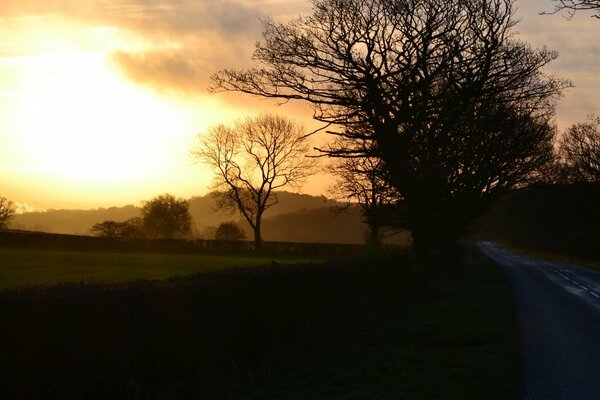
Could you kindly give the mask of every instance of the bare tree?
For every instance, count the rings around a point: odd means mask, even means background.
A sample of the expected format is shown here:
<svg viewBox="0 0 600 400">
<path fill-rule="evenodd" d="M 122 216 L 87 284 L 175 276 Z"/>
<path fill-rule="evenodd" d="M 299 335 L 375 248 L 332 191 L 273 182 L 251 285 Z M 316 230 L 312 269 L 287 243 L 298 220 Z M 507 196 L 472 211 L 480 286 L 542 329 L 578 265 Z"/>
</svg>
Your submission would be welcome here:
<svg viewBox="0 0 600 400">
<path fill-rule="evenodd" d="M 0 229 L 5 229 L 16 211 L 16 206 L 13 201 L 9 200 L 4 197 L 0 197 Z"/>
<path fill-rule="evenodd" d="M 596 11 L 595 18 L 600 18 L 600 0 L 550 0 L 556 3 L 553 13 L 561 12 L 566 11 L 568 18 L 572 17 L 576 11 L 581 10 L 592 10 Z"/>
<path fill-rule="evenodd" d="M 526 181 L 533 170 L 548 157 L 554 132 L 551 124 L 555 101 L 570 83 L 543 73 L 541 69 L 557 57 L 557 53 L 544 48 L 537 50 L 513 37 L 515 23 L 513 0 L 454 0 L 450 2 L 435 0 L 313 0 L 313 14 L 285 23 L 266 20 L 262 43 L 258 42 L 254 56 L 256 67 L 243 71 L 223 70 L 212 75 L 212 91 L 237 91 L 270 98 L 305 101 L 313 106 L 314 118 L 333 128 L 330 133 L 351 140 L 372 141 L 376 157 L 381 159 L 391 183 L 405 200 L 408 221 L 416 247 L 444 247 L 452 243 L 497 195 Z M 344 149 L 338 149 L 337 155 L 354 156 Z"/>
<path fill-rule="evenodd" d="M 586 122 L 575 124 L 568 128 L 560 140 L 559 154 L 562 162 L 566 167 L 570 180 L 576 182 L 585 182 L 600 183 L 600 117 L 590 116 Z"/>
<path fill-rule="evenodd" d="M 217 125 L 211 128 L 206 135 L 198 135 L 198 147 L 191 154 L 215 170 L 214 188 L 218 207 L 239 212 L 251 227 L 254 233 L 254 245 L 256 251 L 260 251 L 262 246 L 261 227 L 262 217 L 266 210 L 278 203 L 276 190 L 286 187 L 299 188 L 313 171 L 316 162 L 314 158 L 306 157 L 310 148 L 303 126 L 283 117 L 271 114 L 264 114 L 259 116 L 238 121 L 230 125 Z"/>
</svg>

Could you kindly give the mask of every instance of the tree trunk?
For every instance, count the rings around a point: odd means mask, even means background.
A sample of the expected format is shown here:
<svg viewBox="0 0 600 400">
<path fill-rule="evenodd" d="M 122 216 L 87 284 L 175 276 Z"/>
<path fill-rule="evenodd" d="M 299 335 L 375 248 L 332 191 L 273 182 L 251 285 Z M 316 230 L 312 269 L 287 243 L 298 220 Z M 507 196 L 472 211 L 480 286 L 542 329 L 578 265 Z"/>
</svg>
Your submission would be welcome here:
<svg viewBox="0 0 600 400">
<path fill-rule="evenodd" d="M 261 223 L 259 219 L 255 224 L 254 229 L 254 251 L 259 254 L 262 250 L 262 246 L 261 227 Z"/>
<path fill-rule="evenodd" d="M 367 245 L 370 250 L 378 250 L 380 247 L 381 243 L 380 239 L 379 224 L 375 221 L 369 221 L 368 225 L 369 229 L 369 236 Z"/>
</svg>

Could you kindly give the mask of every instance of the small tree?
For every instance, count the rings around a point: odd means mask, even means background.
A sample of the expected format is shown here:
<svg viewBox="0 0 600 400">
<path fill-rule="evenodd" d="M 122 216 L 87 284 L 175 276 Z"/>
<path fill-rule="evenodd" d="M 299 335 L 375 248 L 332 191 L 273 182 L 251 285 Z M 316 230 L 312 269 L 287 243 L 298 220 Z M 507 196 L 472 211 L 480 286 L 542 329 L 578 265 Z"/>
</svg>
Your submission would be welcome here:
<svg viewBox="0 0 600 400">
<path fill-rule="evenodd" d="M 16 206 L 13 201 L 9 200 L 4 197 L 0 197 L 0 229 L 6 229 L 9 223 L 16 211 Z"/>
<path fill-rule="evenodd" d="M 559 154 L 565 167 L 568 172 L 569 180 L 576 182 L 589 182 L 600 183 L 600 117 L 590 116 L 586 122 L 574 124 L 566 131 L 560 140 Z"/>
<path fill-rule="evenodd" d="M 219 225 L 216 230 L 215 235 L 215 240 L 224 240 L 235 241 L 242 240 L 246 239 L 246 235 L 244 231 L 233 221 L 224 222 Z"/>
<path fill-rule="evenodd" d="M 198 136 L 199 145 L 191 154 L 208 165 L 215 171 L 214 189 L 218 207 L 238 211 L 251 227 L 254 233 L 254 246 L 256 251 L 260 251 L 262 243 L 261 230 L 262 217 L 266 210 L 279 202 L 275 190 L 288 186 L 299 189 L 316 164 L 315 159 L 306 157 L 310 148 L 303 126 L 296 123 L 289 119 L 271 114 L 264 114 L 256 117 L 239 120 L 231 125 L 220 124 L 209 129 L 208 134 Z"/>
<path fill-rule="evenodd" d="M 94 224 L 91 229 L 92 233 L 97 236 L 104 237 L 121 237 L 121 231 L 123 223 L 111 220 L 108 220 L 103 222 Z"/>
<path fill-rule="evenodd" d="M 130 239 L 135 238 L 141 238 L 145 236 L 143 219 L 139 217 L 135 217 L 123 222 L 109 220 L 93 225 L 91 230 L 96 236 L 118 238 L 126 238 Z"/>
<path fill-rule="evenodd" d="M 151 237 L 156 238 L 182 238 L 190 236 L 192 232 L 192 218 L 189 212 L 189 203 L 183 199 L 177 199 L 173 196 L 169 194 L 163 194 L 145 203 L 142 209 L 144 231 Z"/>
</svg>

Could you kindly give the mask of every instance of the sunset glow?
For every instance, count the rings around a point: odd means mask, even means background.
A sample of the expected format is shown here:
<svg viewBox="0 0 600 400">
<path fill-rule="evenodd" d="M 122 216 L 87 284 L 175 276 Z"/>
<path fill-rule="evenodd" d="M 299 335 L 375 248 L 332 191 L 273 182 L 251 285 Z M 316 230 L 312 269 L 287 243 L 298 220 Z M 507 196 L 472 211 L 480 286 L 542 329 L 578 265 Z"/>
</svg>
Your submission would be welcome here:
<svg viewBox="0 0 600 400">
<path fill-rule="evenodd" d="M 254 42 L 260 39 L 260 18 L 269 17 L 284 20 L 310 10 L 309 3 L 303 0 L 240 1 L 232 2 L 186 1 L 176 3 L 132 1 L 126 5 L 116 1 L 0 1 L 0 195 L 41 208 L 57 208 L 69 206 L 94 207 L 133 203 L 167 191 L 183 197 L 207 193 L 210 175 L 206 168 L 193 162 L 189 154 L 198 133 L 217 123 L 226 122 L 262 109 L 273 109 L 273 103 L 242 95 L 217 95 L 206 93 L 210 75 L 220 68 L 240 68 L 250 65 Z M 539 16 L 538 12 L 548 6 L 547 1 L 538 0 L 519 4 L 522 21 L 518 29 L 521 37 L 538 47 L 545 45 L 561 52 L 561 56 L 549 71 L 573 80 L 577 88 L 567 92 L 558 107 L 557 122 L 561 128 L 578 121 L 595 112 L 600 81 L 596 72 L 600 54 L 594 39 L 600 32 L 600 22 L 581 16 L 576 23 L 559 16 Z M 301 120 L 313 129 L 306 110 L 291 103 L 281 108 L 281 112 Z M 313 177 L 304 191 L 313 194 L 323 194 L 328 184 L 324 178 Z"/>
</svg>

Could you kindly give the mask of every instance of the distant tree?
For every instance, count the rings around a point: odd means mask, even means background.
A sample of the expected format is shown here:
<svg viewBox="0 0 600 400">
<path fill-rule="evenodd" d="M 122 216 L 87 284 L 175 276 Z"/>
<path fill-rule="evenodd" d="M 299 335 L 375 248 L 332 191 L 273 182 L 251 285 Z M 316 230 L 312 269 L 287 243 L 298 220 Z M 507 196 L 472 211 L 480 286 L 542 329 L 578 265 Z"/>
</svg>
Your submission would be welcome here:
<svg viewBox="0 0 600 400">
<path fill-rule="evenodd" d="M 329 190 L 336 199 L 344 199 L 351 203 L 356 203 L 361 207 L 363 219 L 369 229 L 367 241 L 370 246 L 378 247 L 381 242 L 384 227 L 396 225 L 392 214 L 401 199 L 400 195 L 385 177 L 386 172 L 382 159 L 372 156 L 355 156 L 351 157 L 334 158 L 329 166 L 329 170 L 337 179 Z M 368 149 L 369 143 L 359 142 L 350 143 L 336 143 L 333 147 L 347 149 L 361 146 L 360 152 L 366 154 L 373 153 Z"/>
<path fill-rule="evenodd" d="M 143 218 L 139 217 L 134 217 L 125 221 L 122 228 L 121 233 L 121 237 L 126 238 L 144 238 L 146 235 L 144 227 L 144 222 Z"/>
<path fill-rule="evenodd" d="M 143 227 L 146 234 L 153 238 L 180 238 L 189 237 L 192 232 L 192 218 L 189 212 L 189 205 L 187 201 L 183 199 L 178 199 L 169 194 L 163 194 L 145 203 L 142 208 Z"/>
<path fill-rule="evenodd" d="M 4 197 L 0 197 L 0 229 L 6 229 L 9 223 L 16 211 L 16 206 L 13 201 L 9 200 Z"/>
<path fill-rule="evenodd" d="M 282 23 L 266 19 L 262 41 L 256 44 L 253 67 L 245 70 L 222 70 L 212 76 L 212 91 L 235 91 L 284 101 L 299 100 L 313 106 L 313 118 L 331 127 L 330 133 L 350 139 L 372 141 L 378 158 L 382 159 L 390 182 L 406 201 L 406 220 L 418 251 L 452 246 L 489 204 L 501 194 L 527 182 L 532 172 L 547 158 L 553 138 L 552 118 L 556 100 L 569 82 L 544 73 L 543 68 L 557 57 L 557 53 L 544 48 L 536 49 L 515 38 L 515 0 L 459 0 L 447 2 L 436 0 L 312 0 L 313 13 Z"/>
<path fill-rule="evenodd" d="M 91 229 L 92 233 L 93 233 L 97 236 L 106 237 L 120 237 L 123 223 L 111 220 L 108 220 L 103 222 L 94 224 Z"/>
<path fill-rule="evenodd" d="M 233 241 L 242 240 L 246 239 L 246 235 L 244 231 L 233 221 L 220 223 L 215 232 L 215 240 L 228 240 Z"/>
<path fill-rule="evenodd" d="M 600 0 L 550 0 L 556 3 L 554 10 L 552 14 L 559 12 L 566 11 L 569 18 L 573 16 L 577 10 L 592 10 L 596 11 L 595 18 L 600 18 Z"/>
<path fill-rule="evenodd" d="M 135 217 L 125 221 L 121 222 L 109 220 L 93 225 L 91 230 L 95 235 L 103 237 L 124 238 L 141 238 L 145 236 L 144 230 L 143 219 L 139 217 Z"/>
<path fill-rule="evenodd" d="M 575 124 L 568 128 L 559 141 L 559 153 L 570 180 L 576 182 L 587 182 L 600 183 L 600 117 L 590 116 L 586 122 Z"/>
<path fill-rule="evenodd" d="M 215 172 L 214 188 L 218 207 L 239 212 L 251 227 L 254 233 L 254 246 L 256 251 L 260 251 L 262 246 L 261 225 L 263 213 L 278 202 L 275 190 L 285 187 L 299 188 L 312 171 L 316 163 L 315 159 L 306 157 L 310 148 L 303 126 L 283 117 L 271 114 L 264 114 L 256 117 L 239 120 L 231 125 L 217 125 L 209 129 L 206 135 L 198 135 L 199 144 L 191 154 L 212 168 Z"/>
</svg>

